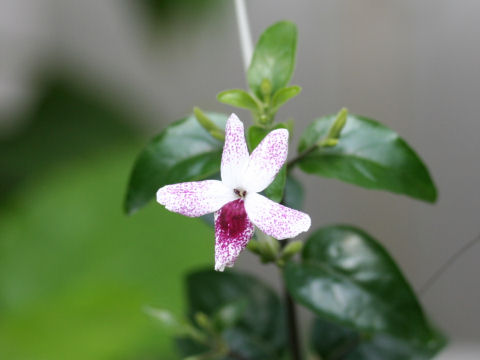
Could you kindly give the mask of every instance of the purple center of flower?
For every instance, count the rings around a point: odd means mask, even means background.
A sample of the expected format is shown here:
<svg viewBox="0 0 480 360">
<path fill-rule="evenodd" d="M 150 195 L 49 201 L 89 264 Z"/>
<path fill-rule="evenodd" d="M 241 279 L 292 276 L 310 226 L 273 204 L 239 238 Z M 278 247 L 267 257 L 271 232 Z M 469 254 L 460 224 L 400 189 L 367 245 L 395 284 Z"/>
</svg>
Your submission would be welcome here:
<svg viewBox="0 0 480 360">
<path fill-rule="evenodd" d="M 235 238 L 241 233 L 245 230 L 249 222 L 245 209 L 243 199 L 239 199 L 230 202 L 223 206 L 221 210 L 219 215 L 218 222 L 223 233 L 226 234 L 230 238 Z"/>
</svg>

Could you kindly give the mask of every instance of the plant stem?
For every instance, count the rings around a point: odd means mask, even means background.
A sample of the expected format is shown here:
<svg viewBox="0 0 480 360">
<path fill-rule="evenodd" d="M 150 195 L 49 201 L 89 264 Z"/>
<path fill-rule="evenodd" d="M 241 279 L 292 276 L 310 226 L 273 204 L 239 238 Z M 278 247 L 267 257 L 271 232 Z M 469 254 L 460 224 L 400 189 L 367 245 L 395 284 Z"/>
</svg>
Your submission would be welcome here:
<svg viewBox="0 0 480 360">
<path fill-rule="evenodd" d="M 283 272 L 281 273 L 284 289 L 284 298 L 286 307 L 287 315 L 286 313 L 287 319 L 288 337 L 291 356 L 292 360 L 302 360 L 301 347 L 298 332 L 298 325 L 297 314 L 294 301 L 287 289 L 284 281 Z M 287 239 L 281 242 L 283 248 L 288 244 L 289 240 Z M 284 269 L 280 269 L 281 271 Z"/>
<path fill-rule="evenodd" d="M 318 144 L 315 144 L 311 146 L 304 151 L 299 154 L 294 158 L 287 163 L 287 167 L 289 171 L 290 170 L 301 160 L 306 156 L 318 148 Z"/>
<path fill-rule="evenodd" d="M 235 0 L 235 5 L 237 21 L 244 65 L 245 72 L 247 71 L 250 63 L 253 52 L 253 46 L 246 7 L 245 0 Z M 287 323 L 289 335 L 289 341 L 292 359 L 293 360 L 302 360 L 298 333 L 297 318 L 295 304 L 285 287 L 284 294 L 287 312 Z M 288 240 L 282 242 L 283 247 L 287 245 Z"/>
<path fill-rule="evenodd" d="M 296 311 L 295 304 L 291 296 L 286 289 L 284 294 L 285 299 L 287 311 L 287 316 L 289 336 L 289 342 L 291 355 L 293 360 L 302 360 L 300 343 L 298 335 L 298 331 L 297 316 Z"/>
<path fill-rule="evenodd" d="M 235 0 L 235 5 L 237 21 L 238 28 L 243 59 L 244 63 L 244 68 L 246 72 L 248 68 L 251 60 L 253 50 L 253 45 L 250 30 L 248 18 L 248 14 L 246 9 L 246 5 L 244 0 Z"/>
</svg>

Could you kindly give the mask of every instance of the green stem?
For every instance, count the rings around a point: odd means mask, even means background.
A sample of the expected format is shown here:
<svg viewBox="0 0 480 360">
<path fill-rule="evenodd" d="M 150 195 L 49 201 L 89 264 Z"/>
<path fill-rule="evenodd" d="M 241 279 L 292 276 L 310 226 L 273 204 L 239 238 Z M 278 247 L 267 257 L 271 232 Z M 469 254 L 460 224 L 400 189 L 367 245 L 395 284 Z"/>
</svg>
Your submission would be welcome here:
<svg viewBox="0 0 480 360">
<path fill-rule="evenodd" d="M 287 289 L 284 281 L 283 272 L 282 273 L 282 278 L 284 289 L 284 296 L 287 314 L 287 318 L 288 336 L 290 351 L 292 360 L 302 360 L 301 347 L 298 332 L 298 325 L 297 314 L 294 301 Z M 286 246 L 289 240 L 287 239 L 281 242 L 282 248 Z M 282 267 L 280 270 L 283 271 Z"/>
<path fill-rule="evenodd" d="M 294 158 L 287 163 L 287 168 L 289 172 L 294 167 L 295 167 L 297 163 L 312 152 L 316 149 L 318 148 L 318 144 L 314 144 L 299 154 Z"/>
</svg>

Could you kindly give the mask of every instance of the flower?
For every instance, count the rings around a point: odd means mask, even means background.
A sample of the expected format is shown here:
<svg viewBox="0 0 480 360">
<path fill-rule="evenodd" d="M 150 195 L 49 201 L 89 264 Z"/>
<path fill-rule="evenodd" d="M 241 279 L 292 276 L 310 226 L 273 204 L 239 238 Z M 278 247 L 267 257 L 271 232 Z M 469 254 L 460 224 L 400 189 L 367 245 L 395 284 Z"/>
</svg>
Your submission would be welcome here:
<svg viewBox="0 0 480 360">
<path fill-rule="evenodd" d="M 294 237 L 310 228 L 311 222 L 309 215 L 274 202 L 260 194 L 274 179 L 286 160 L 288 151 L 288 130 L 278 129 L 270 132 L 249 156 L 245 140 L 243 123 L 233 113 L 228 119 L 225 130 L 225 141 L 221 163 L 221 181 L 209 180 L 168 185 L 159 189 L 157 193 L 157 201 L 171 211 L 191 217 L 196 217 L 215 212 L 215 270 L 223 271 L 225 267 L 232 267 L 240 252 L 244 249 L 254 233 L 254 225 L 266 234 L 279 240 Z"/>
</svg>

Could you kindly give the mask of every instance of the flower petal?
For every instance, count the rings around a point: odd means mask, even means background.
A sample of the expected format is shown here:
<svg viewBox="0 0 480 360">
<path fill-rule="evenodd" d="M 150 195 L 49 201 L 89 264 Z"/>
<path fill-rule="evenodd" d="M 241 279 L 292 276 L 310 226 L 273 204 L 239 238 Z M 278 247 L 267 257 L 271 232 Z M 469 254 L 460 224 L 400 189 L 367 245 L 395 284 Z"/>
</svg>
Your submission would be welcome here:
<svg viewBox="0 0 480 360">
<path fill-rule="evenodd" d="M 215 213 L 215 235 L 216 239 L 215 252 L 215 270 L 219 271 L 223 271 L 225 267 L 232 267 L 239 254 L 246 246 L 253 235 L 254 227 L 246 213 L 243 199 L 238 199 L 228 203 Z"/>
<path fill-rule="evenodd" d="M 268 134 L 251 154 L 248 165 L 243 178 L 243 184 L 242 184 L 247 192 L 259 192 L 265 189 L 274 179 L 276 175 L 286 160 L 288 152 L 288 130 L 284 129 L 277 129 Z"/>
<path fill-rule="evenodd" d="M 235 114 L 232 114 L 227 121 L 225 131 L 225 142 L 223 150 L 221 165 L 221 177 L 225 185 L 233 189 L 239 186 L 245 169 L 248 164 L 249 155 L 245 139 L 244 128 L 243 124 Z"/>
<path fill-rule="evenodd" d="M 311 225 L 311 220 L 308 214 L 289 208 L 274 202 L 261 195 L 253 193 L 249 193 L 245 200 L 245 209 L 250 220 L 263 232 L 279 240 L 288 238 L 292 238 L 303 232 L 307 231 Z"/>
<path fill-rule="evenodd" d="M 232 189 L 227 188 L 221 181 L 215 180 L 206 180 L 197 182 L 188 182 L 164 186 L 157 191 L 157 202 L 165 206 L 168 210 L 182 214 L 191 217 L 198 217 L 210 213 L 215 212 L 227 203 L 235 199 L 236 197 Z"/>
</svg>

